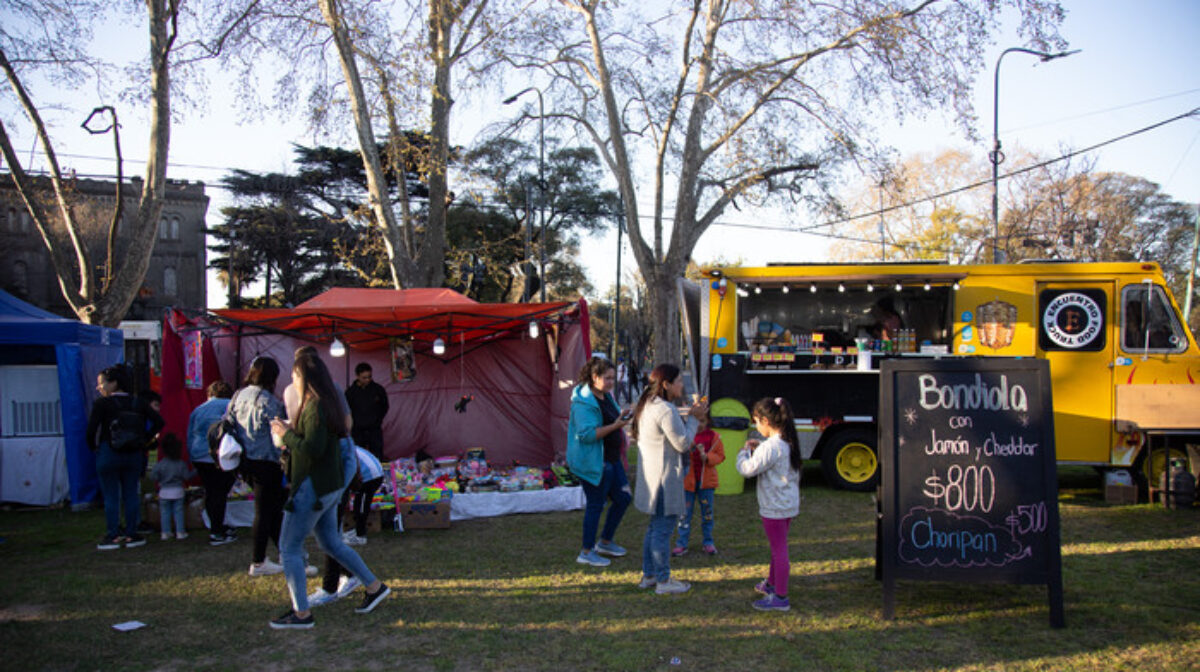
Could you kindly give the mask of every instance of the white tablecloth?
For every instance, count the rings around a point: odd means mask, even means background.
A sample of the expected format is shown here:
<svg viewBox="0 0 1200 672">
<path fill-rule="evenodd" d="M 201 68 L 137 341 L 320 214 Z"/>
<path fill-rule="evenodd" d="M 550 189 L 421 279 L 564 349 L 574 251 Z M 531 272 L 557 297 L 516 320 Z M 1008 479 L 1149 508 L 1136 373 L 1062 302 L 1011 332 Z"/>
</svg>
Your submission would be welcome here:
<svg viewBox="0 0 1200 672">
<path fill-rule="evenodd" d="M 42 506 L 58 503 L 68 496 L 69 484 L 65 453 L 64 440 L 62 436 L 11 438 L 0 439 L 0 501 Z"/>
<path fill-rule="evenodd" d="M 451 499 L 451 520 L 455 521 L 522 513 L 535 513 L 576 510 L 583 509 L 585 501 L 581 486 L 569 487 L 559 487 L 548 490 L 511 492 L 507 493 L 463 493 L 454 495 Z M 226 510 L 226 524 L 235 527 L 250 527 L 254 519 L 253 501 L 229 501 Z M 204 517 L 205 524 L 209 525 L 206 513 Z"/>
<path fill-rule="evenodd" d="M 239 528 L 248 528 L 252 527 L 254 516 L 254 502 L 251 500 L 232 500 L 227 502 L 225 520 L 225 524 L 230 527 Z M 206 510 L 202 515 L 205 526 L 211 529 L 211 525 Z"/>
<path fill-rule="evenodd" d="M 451 499 L 451 520 L 455 521 L 520 513 L 534 513 L 577 510 L 584 508 L 584 497 L 581 486 L 559 487 L 546 490 L 532 491 L 476 493 L 463 493 L 454 495 Z"/>
</svg>

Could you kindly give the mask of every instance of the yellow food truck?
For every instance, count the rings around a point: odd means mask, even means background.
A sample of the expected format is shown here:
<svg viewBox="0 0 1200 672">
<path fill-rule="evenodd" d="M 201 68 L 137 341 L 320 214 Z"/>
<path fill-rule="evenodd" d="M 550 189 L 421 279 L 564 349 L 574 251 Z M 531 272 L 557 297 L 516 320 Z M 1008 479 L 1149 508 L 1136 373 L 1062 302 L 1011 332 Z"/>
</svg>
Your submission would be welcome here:
<svg viewBox="0 0 1200 672">
<path fill-rule="evenodd" d="M 1072 263 L 1038 262 L 971 266 L 934 263 L 822 264 L 702 269 L 704 278 L 690 305 L 685 299 L 701 389 L 715 402 L 730 398 L 748 406 L 761 397 L 786 397 L 793 407 L 805 457 L 819 459 L 830 484 L 852 490 L 872 490 L 878 481 L 877 436 L 879 364 L 883 358 L 1038 357 L 1050 363 L 1058 462 L 1130 470 L 1142 486 L 1155 485 L 1168 459 L 1185 458 L 1195 472 L 1200 432 L 1200 354 L 1156 263 Z"/>
</svg>

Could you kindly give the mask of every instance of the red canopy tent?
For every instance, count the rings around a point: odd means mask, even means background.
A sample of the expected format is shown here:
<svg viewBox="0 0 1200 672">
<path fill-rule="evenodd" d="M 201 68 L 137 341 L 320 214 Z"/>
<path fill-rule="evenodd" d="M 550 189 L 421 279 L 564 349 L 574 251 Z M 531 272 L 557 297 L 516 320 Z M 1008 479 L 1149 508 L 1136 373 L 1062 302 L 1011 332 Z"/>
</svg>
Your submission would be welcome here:
<svg viewBox="0 0 1200 672">
<path fill-rule="evenodd" d="M 239 381 L 255 356 L 271 356 L 283 371 L 275 393 L 279 396 L 289 382 L 293 350 L 302 345 L 316 345 L 338 384 L 348 386 L 359 361 L 372 365 L 375 380 L 387 389 L 391 408 L 384 424 L 385 454 L 389 459 L 413 455 L 419 448 L 434 456 L 455 455 L 470 447 L 484 447 L 491 463 L 543 465 L 564 453 L 570 390 L 590 350 L 585 301 L 519 304 L 480 304 L 449 289 L 396 290 L 336 288 L 291 309 L 217 310 L 192 316 L 173 310 L 164 328 L 164 408 L 170 424 L 186 428 L 186 413 L 204 398 L 202 388 L 220 376 L 231 383 Z M 406 381 L 392 380 L 393 342 L 410 343 L 416 376 Z M 329 349 L 335 338 L 345 345 L 345 357 L 332 357 Z M 474 397 L 460 413 L 455 407 L 463 396 Z M 435 355 L 435 341 L 440 341 L 445 351 Z"/>
</svg>

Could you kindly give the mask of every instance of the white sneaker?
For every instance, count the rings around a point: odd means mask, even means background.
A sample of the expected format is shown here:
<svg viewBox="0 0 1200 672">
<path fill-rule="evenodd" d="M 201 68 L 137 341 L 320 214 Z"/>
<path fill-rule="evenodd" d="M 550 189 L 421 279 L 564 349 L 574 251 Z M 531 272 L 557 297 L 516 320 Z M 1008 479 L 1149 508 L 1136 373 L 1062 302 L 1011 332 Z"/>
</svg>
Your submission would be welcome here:
<svg viewBox="0 0 1200 672">
<path fill-rule="evenodd" d="M 162 532 L 160 535 L 160 539 L 163 540 L 168 540 L 172 539 L 172 535 L 168 532 Z"/>
<path fill-rule="evenodd" d="M 638 584 L 638 589 L 644 589 L 655 588 L 657 585 L 657 580 L 655 577 L 643 576 Z"/>
<path fill-rule="evenodd" d="M 340 580 L 336 596 L 338 600 L 348 595 L 362 585 L 360 580 L 356 577 L 343 575 Z"/>
<path fill-rule="evenodd" d="M 305 573 L 306 577 L 314 577 L 318 575 L 319 571 L 315 565 L 307 564 L 305 567 Z"/>
<path fill-rule="evenodd" d="M 319 588 L 315 591 L 307 596 L 309 607 L 316 606 L 320 606 L 340 599 L 340 595 L 328 593 L 323 588 Z"/>
<path fill-rule="evenodd" d="M 358 536 L 355 530 L 350 530 L 343 534 L 343 541 L 350 546 L 361 546 L 367 544 L 367 538 Z"/>
<path fill-rule="evenodd" d="M 185 539 L 189 536 L 187 532 L 180 531 L 175 534 L 175 538 L 178 540 L 182 540 Z"/>
<path fill-rule="evenodd" d="M 282 573 L 283 569 L 282 565 L 274 562 L 266 558 L 262 563 L 252 563 L 249 568 L 248 574 L 253 577 L 267 576 Z"/>
<path fill-rule="evenodd" d="M 662 595 L 667 594 L 679 594 L 687 592 L 691 588 L 690 583 L 673 579 L 663 582 L 659 582 L 655 588 L 656 594 Z"/>
</svg>

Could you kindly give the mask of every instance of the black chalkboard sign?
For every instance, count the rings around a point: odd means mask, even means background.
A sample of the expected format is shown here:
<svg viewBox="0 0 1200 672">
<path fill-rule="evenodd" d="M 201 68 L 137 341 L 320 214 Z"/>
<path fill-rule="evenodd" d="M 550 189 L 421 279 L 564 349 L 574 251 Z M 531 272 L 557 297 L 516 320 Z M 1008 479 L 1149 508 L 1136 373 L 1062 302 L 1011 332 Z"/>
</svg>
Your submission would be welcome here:
<svg viewBox="0 0 1200 672">
<path fill-rule="evenodd" d="M 1051 626 L 1063 627 L 1060 541 L 1053 420 L 1048 362 L 1036 359 L 968 358 L 939 360 L 889 359 L 881 365 L 879 457 L 882 463 L 880 557 L 884 591 L 884 618 L 893 618 L 895 580 L 903 579 L 1048 585 Z"/>
</svg>

